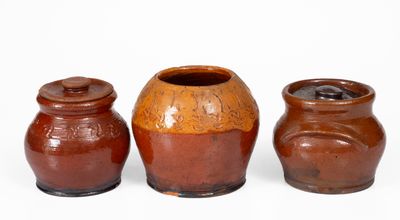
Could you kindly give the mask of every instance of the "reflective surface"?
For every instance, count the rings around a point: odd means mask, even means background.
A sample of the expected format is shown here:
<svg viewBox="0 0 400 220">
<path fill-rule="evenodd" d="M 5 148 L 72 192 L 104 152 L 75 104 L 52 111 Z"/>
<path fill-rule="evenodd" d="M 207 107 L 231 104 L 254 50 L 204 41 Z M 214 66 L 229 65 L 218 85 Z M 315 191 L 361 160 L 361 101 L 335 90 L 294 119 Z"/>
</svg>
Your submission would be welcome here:
<svg viewBox="0 0 400 220">
<path fill-rule="evenodd" d="M 231 71 L 225 68 L 210 66 L 185 66 L 164 70 L 154 76 L 145 87 L 138 98 L 133 112 L 132 125 L 134 136 L 146 170 L 148 184 L 155 189 L 166 194 L 185 197 L 205 197 L 219 195 L 231 192 L 239 188 L 244 184 L 247 166 L 257 137 L 259 116 L 258 115 L 258 108 L 248 89 L 239 77 Z"/>
<path fill-rule="evenodd" d="M 109 111 L 92 117 L 75 117 L 71 118 L 67 117 L 63 118 L 51 116 L 40 112 L 30 126 L 26 136 L 25 147 L 26 156 L 37 178 L 37 183 L 39 188 L 51 194 L 66 196 L 79 196 L 95 194 L 119 184 L 121 172 L 129 151 L 129 131 L 125 123 L 119 115 L 113 111 Z"/>
<path fill-rule="evenodd" d="M 254 145 L 258 130 L 258 120 L 254 125 L 252 130 L 248 132 L 244 132 L 239 130 L 234 130 L 225 132 L 204 134 L 168 134 L 149 131 L 136 126 L 133 127 L 135 140 L 140 149 L 140 153 L 146 168 L 148 185 L 161 192 L 168 194 L 185 197 L 200 197 L 213 196 L 227 193 L 235 190 L 244 184 L 245 180 L 246 170 Z"/>
<path fill-rule="evenodd" d="M 25 139 L 25 151 L 26 157 L 36 177 L 38 188 L 47 193 L 59 196 L 86 196 L 101 193 L 115 188 L 121 181 L 121 172 L 129 152 L 130 136 L 126 123 L 117 112 L 112 109 L 113 103 L 117 97 L 112 85 L 102 80 L 80 77 L 74 77 L 63 80 L 55 81 L 44 85 L 39 91 L 37 98 L 40 107 L 40 111 L 29 127 Z"/>
<path fill-rule="evenodd" d="M 287 105 L 287 110 L 278 122 L 275 128 L 274 142 L 275 148 L 283 167 L 286 181 L 291 185 L 300 189 L 313 192 L 333 194 L 355 192 L 369 187 L 374 181 L 375 172 L 385 147 L 385 135 L 382 127 L 372 113 L 372 104 L 374 97 L 374 91 L 368 87 L 366 92 L 361 94 L 361 98 L 350 99 L 345 102 L 326 101 L 320 100 L 313 101 L 300 99 L 290 94 L 292 83 L 282 92 Z M 329 80 L 328 84 L 339 83 L 344 84 L 340 81 Z M 347 89 L 357 90 L 352 83 Z M 311 80 L 302 83 L 310 84 Z M 365 85 L 355 84 L 360 87 Z"/>
</svg>

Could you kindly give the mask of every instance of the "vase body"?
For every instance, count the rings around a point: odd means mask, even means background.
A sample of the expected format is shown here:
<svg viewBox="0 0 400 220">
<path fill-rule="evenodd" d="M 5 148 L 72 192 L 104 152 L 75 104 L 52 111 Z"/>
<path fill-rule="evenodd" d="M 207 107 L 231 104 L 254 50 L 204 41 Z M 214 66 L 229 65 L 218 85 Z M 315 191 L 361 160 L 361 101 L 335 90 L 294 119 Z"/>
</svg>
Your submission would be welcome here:
<svg viewBox="0 0 400 220">
<path fill-rule="evenodd" d="M 231 71 L 223 68 L 211 66 L 185 66 L 164 70 L 157 74 L 150 80 L 141 93 L 136 103 L 133 113 L 132 126 L 135 139 L 146 170 L 148 184 L 155 189 L 166 194 L 184 197 L 205 197 L 219 195 L 231 192 L 241 187 L 245 183 L 246 170 L 257 136 L 259 123 L 258 108 L 249 90 L 239 77 Z"/>
<path fill-rule="evenodd" d="M 286 105 L 286 111 L 277 123 L 274 132 L 274 146 L 282 164 L 286 181 L 294 187 L 307 191 L 330 194 L 349 193 L 359 191 L 367 188 L 374 183 L 375 172 L 385 147 L 385 134 L 383 128 L 371 111 L 375 95 L 374 89 L 361 83 L 344 80 L 326 79 L 316 79 L 296 82 L 289 85 L 282 92 Z M 322 92 L 313 97 L 315 92 Z"/>
<path fill-rule="evenodd" d="M 56 81 L 45 85 L 38 94 L 37 99 L 41 109 L 27 130 L 25 141 L 25 149 L 26 157 L 37 179 L 37 187 L 47 193 L 59 196 L 87 196 L 105 192 L 114 188 L 121 182 L 121 172 L 129 152 L 130 135 L 126 123 L 112 107 L 113 102 L 117 97 L 110 84 L 96 79 L 90 79 L 92 84 L 81 91 L 75 88 L 70 91 L 62 90 L 61 81 Z M 80 81 L 85 79 L 75 77 L 65 80 Z M 104 94 L 90 94 L 98 92 L 103 92 L 107 90 Z M 103 90 L 104 85 L 110 86 Z"/>
</svg>

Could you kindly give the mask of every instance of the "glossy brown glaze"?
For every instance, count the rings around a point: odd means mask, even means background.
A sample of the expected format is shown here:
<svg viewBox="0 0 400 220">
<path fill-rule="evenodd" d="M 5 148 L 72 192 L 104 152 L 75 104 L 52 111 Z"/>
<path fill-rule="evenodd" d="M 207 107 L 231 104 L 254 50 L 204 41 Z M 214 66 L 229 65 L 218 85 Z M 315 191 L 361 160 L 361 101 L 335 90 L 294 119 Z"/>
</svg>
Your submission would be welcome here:
<svg viewBox="0 0 400 220">
<path fill-rule="evenodd" d="M 134 136 L 146 169 L 148 184 L 155 189 L 166 194 L 184 197 L 204 197 L 220 195 L 231 192 L 241 187 L 245 182 L 246 169 L 257 137 L 259 123 L 257 106 L 249 91 L 242 81 L 231 71 L 220 67 L 204 66 L 187 66 L 164 70 L 157 74 L 146 86 L 139 97 L 135 107 L 132 122 Z"/>
<path fill-rule="evenodd" d="M 258 130 L 258 120 L 251 131 L 245 132 L 237 129 L 231 131 L 203 134 L 174 134 L 160 133 L 146 130 L 136 126 L 133 127 L 137 145 L 142 147 L 140 149 L 141 156 L 146 165 L 147 177 L 148 184 L 155 189 L 163 193 L 186 197 L 211 196 L 222 194 L 235 190 L 245 183 L 246 168 L 248 164 L 254 145 L 254 138 L 257 134 Z"/>
<path fill-rule="evenodd" d="M 43 86 L 37 98 L 41 109 L 29 127 L 25 139 L 25 149 L 26 157 L 37 178 L 37 186 L 46 193 L 61 196 L 84 196 L 98 194 L 115 188 L 120 182 L 121 172 L 128 154 L 130 138 L 128 129 L 125 122 L 117 112 L 112 109 L 112 105 L 117 96 L 115 92 L 99 94 L 91 94 L 90 90 L 103 90 L 103 82 L 107 88 L 113 88 L 109 83 L 94 79 L 90 79 L 89 86 L 85 78 L 81 81 L 76 82 L 72 81 L 63 82 L 57 81 Z M 75 87 L 72 91 L 61 92 L 60 85 L 66 88 Z M 44 90 L 50 94 L 45 99 L 42 95 Z M 78 83 L 88 88 L 82 90 Z M 75 97 L 81 101 L 77 102 L 71 97 Z M 93 83 L 98 84 L 92 88 Z"/>
<path fill-rule="evenodd" d="M 369 187 L 374 181 L 375 172 L 385 147 L 385 136 L 383 128 L 373 114 L 372 109 L 375 93 L 371 87 L 360 83 L 345 80 L 323 79 L 315 79 L 296 82 L 289 85 L 282 92 L 286 105 L 286 111 L 276 125 L 274 135 L 274 142 L 275 148 L 283 167 L 286 181 L 291 185 L 302 190 L 320 193 L 334 194 L 355 192 Z M 315 99 L 306 92 L 297 92 L 308 86 L 315 86 L 316 95 Z M 335 88 L 341 88 L 340 92 Z"/>
</svg>

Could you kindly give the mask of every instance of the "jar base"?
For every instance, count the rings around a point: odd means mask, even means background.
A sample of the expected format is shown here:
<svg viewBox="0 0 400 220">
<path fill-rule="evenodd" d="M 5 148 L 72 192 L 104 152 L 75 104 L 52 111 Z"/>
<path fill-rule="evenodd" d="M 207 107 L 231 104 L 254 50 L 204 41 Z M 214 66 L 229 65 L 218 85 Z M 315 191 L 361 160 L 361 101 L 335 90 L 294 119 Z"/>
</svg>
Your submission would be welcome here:
<svg viewBox="0 0 400 220">
<path fill-rule="evenodd" d="M 167 190 L 161 189 L 154 184 L 148 179 L 147 178 L 147 183 L 150 187 L 159 192 L 164 194 L 169 195 L 186 198 L 202 198 L 219 196 L 223 195 L 228 194 L 237 190 L 242 187 L 245 184 L 246 180 L 245 178 L 242 180 L 237 184 L 230 185 L 226 187 L 220 188 L 214 190 L 206 191 L 179 191 Z"/>
<path fill-rule="evenodd" d="M 80 190 L 68 189 L 62 190 L 49 187 L 43 184 L 38 181 L 36 182 L 36 186 L 42 191 L 47 194 L 55 196 L 66 197 L 82 197 L 95 195 L 107 192 L 114 189 L 121 183 L 121 179 L 119 177 L 118 179 L 114 181 L 110 184 L 105 185 L 104 187 L 96 187 L 98 188 Z"/>
<path fill-rule="evenodd" d="M 364 190 L 370 187 L 374 182 L 374 178 L 367 182 L 363 184 L 354 186 L 342 187 L 337 187 L 331 186 L 333 187 L 320 186 L 301 182 L 292 179 L 285 176 L 285 181 L 291 186 L 298 189 L 305 191 L 314 193 L 327 194 L 343 194 L 352 193 Z"/>
</svg>

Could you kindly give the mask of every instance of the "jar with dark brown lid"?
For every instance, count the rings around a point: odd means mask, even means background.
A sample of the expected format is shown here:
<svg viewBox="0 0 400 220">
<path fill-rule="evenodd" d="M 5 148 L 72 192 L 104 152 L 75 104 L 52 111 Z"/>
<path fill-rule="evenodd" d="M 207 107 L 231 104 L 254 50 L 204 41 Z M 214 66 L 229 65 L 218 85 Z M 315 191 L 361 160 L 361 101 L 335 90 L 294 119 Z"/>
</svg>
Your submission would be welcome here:
<svg viewBox="0 0 400 220">
<path fill-rule="evenodd" d="M 67 79 L 51 82 L 40 88 L 37 98 L 40 107 L 40 111 L 30 125 L 25 138 L 25 149 L 26 157 L 37 179 L 37 187 L 47 193 L 59 196 L 84 196 L 98 194 L 115 188 L 120 182 L 121 172 L 129 152 L 130 136 L 126 123 L 122 118 L 112 107 L 117 95 L 111 84 L 98 79 L 79 77 L 72 77 Z"/>
<path fill-rule="evenodd" d="M 312 192 L 333 194 L 354 192 L 365 189 L 373 184 L 376 169 L 384 150 L 386 140 L 384 130 L 382 126 L 373 114 L 372 109 L 375 93 L 371 87 L 361 83 L 346 80 L 332 79 L 313 79 L 292 83 L 285 87 L 282 94 L 286 104 L 286 111 L 276 125 L 274 133 L 274 145 L 284 170 L 285 179 L 290 185 L 303 190 Z"/>
</svg>

